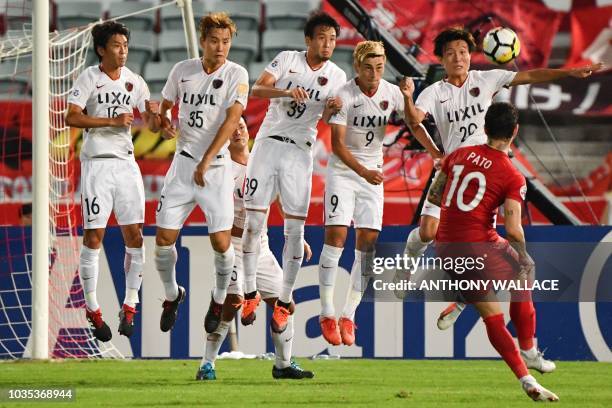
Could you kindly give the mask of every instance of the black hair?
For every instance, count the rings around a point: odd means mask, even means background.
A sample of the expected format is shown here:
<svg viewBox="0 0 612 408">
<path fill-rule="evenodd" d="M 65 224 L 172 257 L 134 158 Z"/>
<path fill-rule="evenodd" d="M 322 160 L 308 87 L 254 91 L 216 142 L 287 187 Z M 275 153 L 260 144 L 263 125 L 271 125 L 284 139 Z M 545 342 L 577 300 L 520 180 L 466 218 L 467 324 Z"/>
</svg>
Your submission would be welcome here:
<svg viewBox="0 0 612 408">
<path fill-rule="evenodd" d="M 26 203 L 21 206 L 19 210 L 19 215 L 20 217 L 30 215 L 32 215 L 32 204 L 30 203 Z"/>
<path fill-rule="evenodd" d="M 437 57 L 442 58 L 443 56 L 444 50 L 447 44 L 453 41 L 459 40 L 463 40 L 467 43 L 469 52 L 473 52 L 476 48 L 476 43 L 472 34 L 468 31 L 462 28 L 456 27 L 452 28 L 449 28 L 443 31 L 436 36 L 434 40 L 434 53 Z"/>
<path fill-rule="evenodd" d="M 489 139 L 511 139 L 519 119 L 518 109 L 512 104 L 504 102 L 498 102 L 490 105 L 485 115 L 485 131 Z"/>
<path fill-rule="evenodd" d="M 100 62 L 102 60 L 102 56 L 98 52 L 98 47 L 105 48 L 108 42 L 112 37 L 112 36 L 117 34 L 124 35 L 129 43 L 130 36 L 130 32 L 128 28 L 123 24 L 119 23 L 115 21 L 106 21 L 108 22 L 101 23 L 94 26 L 92 30 L 92 35 L 94 44 L 94 50 Z"/>
<path fill-rule="evenodd" d="M 321 26 L 334 28 L 337 37 L 340 32 L 340 26 L 338 22 L 332 17 L 328 13 L 319 11 L 321 12 L 315 12 L 310 15 L 304 27 L 304 33 L 305 37 L 313 38 L 316 27 Z"/>
</svg>

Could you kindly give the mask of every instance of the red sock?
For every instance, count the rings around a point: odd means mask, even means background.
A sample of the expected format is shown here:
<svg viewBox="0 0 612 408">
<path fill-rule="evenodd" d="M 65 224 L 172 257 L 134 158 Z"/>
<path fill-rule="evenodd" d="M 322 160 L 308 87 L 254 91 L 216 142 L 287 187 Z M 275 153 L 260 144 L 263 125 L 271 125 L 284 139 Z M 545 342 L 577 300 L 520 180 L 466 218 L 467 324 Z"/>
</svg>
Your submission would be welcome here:
<svg viewBox="0 0 612 408">
<path fill-rule="evenodd" d="M 488 336 L 491 343 L 517 377 L 519 379 L 529 374 L 528 370 L 523 361 L 512 337 L 505 324 L 503 314 L 496 314 L 483 319 L 486 326 Z"/>
<path fill-rule="evenodd" d="M 529 350 L 533 348 L 534 344 L 533 340 L 535 335 L 536 323 L 535 309 L 531 301 L 525 301 L 523 302 L 511 302 L 510 307 L 510 317 L 516 329 L 519 345 L 522 350 Z"/>
</svg>

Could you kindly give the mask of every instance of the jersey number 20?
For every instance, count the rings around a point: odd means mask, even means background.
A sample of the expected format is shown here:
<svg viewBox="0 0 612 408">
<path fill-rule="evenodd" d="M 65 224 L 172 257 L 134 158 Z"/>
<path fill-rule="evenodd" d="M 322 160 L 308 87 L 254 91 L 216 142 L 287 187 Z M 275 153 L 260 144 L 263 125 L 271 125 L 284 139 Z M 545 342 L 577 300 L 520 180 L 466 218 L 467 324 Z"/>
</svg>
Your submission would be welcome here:
<svg viewBox="0 0 612 408">
<path fill-rule="evenodd" d="M 457 190 L 456 199 L 457 206 L 461 211 L 468 212 L 477 207 L 483 198 L 486 188 L 486 179 L 483 173 L 476 171 L 466 174 L 461 181 L 458 190 L 456 189 L 464 169 L 464 165 L 454 165 L 452 169 L 452 182 L 444 204 L 446 207 L 450 206 L 452 200 L 456 190 Z M 469 203 L 465 204 L 464 195 L 465 191 L 472 180 L 476 180 L 478 183 L 477 193 Z"/>
</svg>

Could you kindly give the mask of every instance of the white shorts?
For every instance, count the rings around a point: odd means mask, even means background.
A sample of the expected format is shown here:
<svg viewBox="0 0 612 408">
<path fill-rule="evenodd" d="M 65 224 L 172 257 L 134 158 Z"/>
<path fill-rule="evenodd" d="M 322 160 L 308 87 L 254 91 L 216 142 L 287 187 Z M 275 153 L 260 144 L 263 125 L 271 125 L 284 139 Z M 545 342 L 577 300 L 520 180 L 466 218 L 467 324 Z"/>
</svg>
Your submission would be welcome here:
<svg viewBox="0 0 612 408">
<path fill-rule="evenodd" d="M 248 162 L 244 191 L 245 209 L 266 210 L 279 193 L 283 210 L 287 214 L 302 217 L 306 217 L 308 210 L 312 185 L 313 160 L 311 152 L 303 150 L 296 145 L 267 137 L 256 141 Z"/>
<path fill-rule="evenodd" d="M 426 215 L 431 216 L 439 220 L 440 218 L 441 208 L 438 206 L 429 202 L 426 198 L 424 201 L 423 206 L 421 210 L 420 216 L 422 216 Z M 441 170 L 437 170 L 434 175 L 434 179 L 436 178 L 440 171 Z M 429 195 L 429 191 L 431 189 L 431 185 L 429 190 L 428 188 L 427 195 Z"/>
<path fill-rule="evenodd" d="M 209 233 L 230 230 L 233 224 L 234 212 L 233 190 L 234 182 L 232 173 L 231 162 L 228 156 L 222 164 L 210 166 L 204 176 L 205 186 L 201 187 L 195 184 L 193 176 L 197 163 L 195 159 L 176 154 L 165 177 L 160 199 L 157 208 L 157 215 L 156 222 L 158 227 L 176 230 L 180 229 L 197 203 L 203 211 L 206 218 Z"/>
<path fill-rule="evenodd" d="M 382 184 L 376 185 L 371 184 L 351 170 L 340 170 L 328 167 L 325 190 L 325 226 L 338 225 L 350 226 L 352 221 L 355 228 L 366 228 L 381 231 L 382 223 L 384 200 L 384 188 Z"/>
<path fill-rule="evenodd" d="M 260 254 L 259 254 L 256 274 L 256 286 L 263 299 L 275 298 L 279 296 L 283 279 L 283 271 L 269 247 L 268 238 L 265 232 L 261 238 Z M 244 279 L 243 258 L 241 238 L 236 237 L 232 237 L 232 241 L 235 251 L 235 262 L 230 282 L 227 293 L 243 296 L 244 290 Z"/>
<path fill-rule="evenodd" d="M 145 202 L 144 187 L 141 172 L 135 160 L 130 160 L 114 158 L 100 158 L 81 161 L 81 198 L 83 222 L 83 229 L 92 229 L 105 228 L 111 213 L 113 211 L 119 225 L 144 224 Z"/>
</svg>

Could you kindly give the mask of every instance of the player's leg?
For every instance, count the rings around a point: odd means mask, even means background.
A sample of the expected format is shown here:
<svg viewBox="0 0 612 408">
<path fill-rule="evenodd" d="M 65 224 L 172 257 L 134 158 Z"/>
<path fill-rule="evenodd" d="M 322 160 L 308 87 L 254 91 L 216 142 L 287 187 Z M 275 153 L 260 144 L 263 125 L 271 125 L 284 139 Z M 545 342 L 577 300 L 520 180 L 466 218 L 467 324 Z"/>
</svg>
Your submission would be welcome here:
<svg viewBox="0 0 612 408">
<path fill-rule="evenodd" d="M 303 260 L 304 250 L 304 227 L 310 199 L 312 180 L 313 161 L 311 155 L 293 144 L 279 143 L 284 146 L 284 155 L 281 159 L 278 180 L 281 204 L 285 215 L 284 227 L 285 243 L 283 250 L 283 283 L 271 322 L 272 329 L 277 332 L 285 330 L 290 313 L 288 308 L 292 300 L 292 292 Z"/>
<path fill-rule="evenodd" d="M 523 389 L 532 400 L 554 401 L 558 400 L 558 396 L 541 386 L 534 377 L 530 375 L 528 370 L 510 333 L 506 327 L 503 314 L 498 301 L 489 301 L 487 302 L 475 302 L 474 305 L 483 319 L 490 342 L 501 356 L 520 382 Z"/>
<path fill-rule="evenodd" d="M 277 191 L 276 165 L 279 155 L 278 150 L 282 144 L 273 140 L 263 139 L 255 143 L 248 162 L 243 194 L 246 211 L 245 227 L 242 238 L 245 287 L 244 302 L 242 310 L 241 321 L 243 325 L 252 325 L 256 318 L 256 309 L 261 299 L 256 289 L 256 279 L 258 259 L 260 250 L 260 238 L 264 229 L 267 218 L 267 212 L 271 202 Z"/>
<path fill-rule="evenodd" d="M 93 326 L 93 334 L 99 341 L 108 341 L 113 337 L 110 329 L 103 319 L 101 309 L 98 303 L 96 293 L 99 270 L 99 256 L 106 225 L 113 207 L 113 196 L 114 180 L 112 176 L 114 161 L 110 160 L 86 161 L 81 161 L 81 197 L 83 224 L 83 243 L 80 254 L 79 263 L 79 275 L 84 294 L 86 305 L 86 317 Z"/>
<path fill-rule="evenodd" d="M 363 293 L 366 289 L 372 274 L 376 243 L 380 230 L 367 228 L 356 228 L 356 241 L 355 258 L 351 270 L 350 283 L 347 294 L 341 317 L 338 322 L 339 327 L 343 344 L 350 346 L 354 344 L 356 327 L 354 322 L 356 310 L 361 301 Z"/>
</svg>

